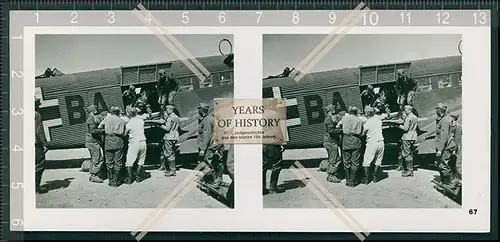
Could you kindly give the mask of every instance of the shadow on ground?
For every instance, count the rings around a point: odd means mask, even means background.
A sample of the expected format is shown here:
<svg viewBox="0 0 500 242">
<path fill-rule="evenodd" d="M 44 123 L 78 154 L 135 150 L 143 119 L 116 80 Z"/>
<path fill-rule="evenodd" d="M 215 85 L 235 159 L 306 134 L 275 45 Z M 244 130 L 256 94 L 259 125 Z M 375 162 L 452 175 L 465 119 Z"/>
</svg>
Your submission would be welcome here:
<svg viewBox="0 0 500 242">
<path fill-rule="evenodd" d="M 44 182 L 46 183 L 41 186 L 43 187 L 49 191 L 61 189 L 67 188 L 71 184 L 71 180 L 73 180 L 76 178 L 67 178 L 63 180 L 56 180 Z"/>
</svg>

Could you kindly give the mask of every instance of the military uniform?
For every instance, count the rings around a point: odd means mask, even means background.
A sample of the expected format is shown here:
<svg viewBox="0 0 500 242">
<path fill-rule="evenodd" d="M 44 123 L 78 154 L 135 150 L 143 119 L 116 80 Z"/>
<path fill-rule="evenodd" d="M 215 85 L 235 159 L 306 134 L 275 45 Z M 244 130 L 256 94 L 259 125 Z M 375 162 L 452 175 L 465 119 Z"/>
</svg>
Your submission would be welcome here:
<svg viewBox="0 0 500 242">
<path fill-rule="evenodd" d="M 397 78 L 396 83 L 396 89 L 398 96 L 397 102 L 400 106 L 409 105 L 411 106 L 412 104 L 413 97 L 417 89 L 417 83 L 412 77 L 408 76 L 405 74 L 400 70 L 399 69 L 398 73 L 403 74 Z"/>
<path fill-rule="evenodd" d="M 356 179 L 357 172 L 360 165 L 360 160 L 361 154 L 362 140 L 361 140 L 363 121 L 359 118 L 352 114 L 348 115 L 343 117 L 341 121 L 343 133 L 342 146 L 344 167 L 345 171 L 346 179 L 346 185 L 352 187 L 356 186 L 359 183 Z"/>
<path fill-rule="evenodd" d="M 453 134 L 455 143 L 457 147 L 455 154 L 455 155 L 452 156 L 452 160 L 453 168 L 455 168 L 454 171 L 459 179 L 461 179 L 462 171 L 462 151 L 461 147 L 462 143 L 462 128 L 460 124 L 456 121 L 453 121 L 452 125 L 453 129 Z M 458 114 L 453 114 L 455 115 L 451 115 L 454 119 L 458 119 Z"/>
<path fill-rule="evenodd" d="M 124 164 L 124 147 L 125 143 L 124 141 L 125 127 L 126 123 L 123 119 L 118 116 L 113 114 L 114 115 L 107 115 L 98 127 L 101 128 L 104 126 L 104 130 L 106 135 L 105 138 L 104 146 L 106 163 L 108 174 L 107 174 L 110 180 L 108 185 L 114 187 L 121 185 L 121 180 L 120 182 L 119 176 Z"/>
<path fill-rule="evenodd" d="M 229 205 L 230 208 L 234 208 L 234 180 L 235 182 L 234 173 L 234 145 L 230 144 L 232 145 L 228 145 L 227 157 L 226 161 L 226 165 L 229 176 L 230 177 L 232 181 L 231 182 L 227 193 L 226 196 L 230 204 Z"/>
<path fill-rule="evenodd" d="M 436 165 L 439 171 L 441 180 L 444 184 L 450 185 L 455 182 L 456 182 L 456 178 L 450 166 L 450 162 L 452 155 L 456 152 L 457 148 L 453 135 L 452 119 L 449 115 L 445 115 L 437 118 L 436 123 L 436 136 L 435 140 L 436 146 Z M 440 109 L 446 111 L 446 105 L 442 104 L 438 104 L 436 109 Z"/>
<path fill-rule="evenodd" d="M 214 169 L 213 173 L 215 178 L 212 185 L 218 186 L 223 181 L 223 177 L 224 165 L 221 160 L 223 155 L 224 149 L 224 144 L 215 144 L 213 136 L 214 117 L 208 113 L 209 106 L 205 104 L 200 104 L 198 108 L 201 112 L 206 114 L 200 116 L 198 120 L 199 128 L 199 134 L 197 139 L 199 150 L 204 162 L 209 165 Z"/>
<path fill-rule="evenodd" d="M 90 174 L 89 181 L 98 183 L 102 183 L 104 179 L 106 179 L 104 163 L 104 159 L 101 150 L 101 145 L 99 139 L 99 134 L 103 132 L 103 130 L 97 128 L 100 121 L 94 113 L 96 109 L 95 105 L 92 105 L 87 108 L 89 114 L 86 121 L 87 130 L 86 135 L 86 141 L 85 146 L 89 151 L 91 159 L 91 166 L 89 172 Z"/>
<path fill-rule="evenodd" d="M 165 176 L 176 176 L 176 166 L 175 162 L 176 158 L 176 153 L 175 146 L 179 139 L 179 135 L 178 131 L 179 125 L 179 118 L 176 114 L 172 112 L 171 114 L 167 116 L 165 126 L 166 132 L 163 138 L 162 152 L 163 160 L 167 163 L 165 166 L 166 170 L 165 171 Z"/>
<path fill-rule="evenodd" d="M 47 143 L 46 139 L 43 125 L 40 113 L 37 111 L 35 111 L 35 132 L 36 136 L 35 143 L 35 184 L 36 192 L 41 193 L 45 193 L 46 189 L 41 186 L 41 181 L 43 173 L 45 169 L 45 161 L 46 143 Z"/>
<path fill-rule="evenodd" d="M 282 155 L 283 147 L 280 145 L 263 145 L 263 193 L 267 193 L 268 191 L 271 193 L 278 193 L 284 191 L 277 186 L 280 172 L 283 168 L 282 159 Z M 266 186 L 267 176 L 267 170 L 271 169 L 271 173 L 269 190 L 267 190 L 267 184 Z"/>
<path fill-rule="evenodd" d="M 161 77 L 160 77 L 157 84 L 157 88 L 159 96 L 159 103 L 161 107 L 161 109 L 162 115 L 165 108 L 168 105 L 173 105 L 173 100 L 180 86 L 179 81 L 172 77 L 173 76 L 167 77 L 168 76 L 163 76 Z"/>
<path fill-rule="evenodd" d="M 339 147 L 341 143 L 340 137 L 342 132 L 342 130 L 336 127 L 339 120 L 339 116 L 333 116 L 331 117 L 327 116 L 324 121 L 325 127 L 325 131 L 323 145 L 327 151 L 328 155 L 328 164 L 327 173 L 328 175 L 327 180 L 330 182 L 339 183 L 341 180 L 340 172 L 342 163 L 339 151 Z M 332 112 L 334 108 L 333 105 L 328 105 L 325 109 L 326 112 Z"/>
</svg>

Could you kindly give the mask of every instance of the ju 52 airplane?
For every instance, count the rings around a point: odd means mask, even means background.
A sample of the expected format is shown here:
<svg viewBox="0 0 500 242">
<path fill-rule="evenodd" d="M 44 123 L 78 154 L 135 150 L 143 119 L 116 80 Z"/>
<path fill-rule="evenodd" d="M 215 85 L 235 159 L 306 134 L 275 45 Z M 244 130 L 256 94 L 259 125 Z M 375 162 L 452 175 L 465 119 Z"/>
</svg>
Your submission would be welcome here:
<svg viewBox="0 0 500 242">
<path fill-rule="evenodd" d="M 462 102 L 461 93 L 462 56 L 450 56 L 446 57 L 417 60 L 409 62 L 388 64 L 376 66 L 361 66 L 357 68 L 350 68 L 306 74 L 298 83 L 292 77 L 284 77 L 280 75 L 263 79 L 263 98 L 285 98 L 287 102 L 286 114 L 287 122 L 287 141 L 286 148 L 315 148 L 322 147 L 325 115 L 323 108 L 332 103 L 338 111 L 346 111 L 349 106 L 353 105 L 361 109 L 362 105 L 361 93 L 370 85 L 379 90 L 384 90 L 387 98 L 387 103 L 393 112 L 398 109 L 394 87 L 397 69 L 403 69 L 405 73 L 412 76 L 418 83 L 418 89 L 413 100 L 413 105 L 419 119 L 420 138 L 420 144 L 432 137 L 435 124 L 435 107 L 438 102 L 446 103 L 450 111 L 460 111 Z M 396 128 L 384 127 L 384 136 L 386 144 L 397 144 L 402 134 L 400 130 Z M 430 153 L 434 150 L 428 145 L 420 145 L 418 153 Z M 423 147 L 427 147 L 424 151 Z"/>
<path fill-rule="evenodd" d="M 42 118 L 49 149 L 65 149 L 85 147 L 86 117 L 85 107 L 93 104 L 97 106 L 98 112 L 107 111 L 114 105 L 124 109 L 122 94 L 131 85 L 135 86 L 137 92 L 146 92 L 149 103 L 153 112 L 159 112 L 158 95 L 154 92 L 159 70 L 163 69 L 168 73 L 173 74 L 180 83 L 181 89 L 177 94 L 174 101 L 175 111 L 181 119 L 179 130 L 181 135 L 178 145 L 180 154 L 197 153 L 196 137 L 198 129 L 197 119 L 198 115 L 197 106 L 200 102 L 210 104 L 214 98 L 233 98 L 233 53 L 226 55 L 221 52 L 221 56 L 200 57 L 196 59 L 212 74 L 202 82 L 181 60 L 177 60 L 169 62 L 127 67 L 122 67 L 71 74 L 64 74 L 59 72 L 48 77 L 44 74 L 35 78 L 36 96 L 41 99 L 40 113 Z M 158 142 L 163 133 L 153 126 L 146 128 L 146 136 L 149 143 Z M 231 43 L 225 39 L 220 42 L 226 41 Z"/>
</svg>

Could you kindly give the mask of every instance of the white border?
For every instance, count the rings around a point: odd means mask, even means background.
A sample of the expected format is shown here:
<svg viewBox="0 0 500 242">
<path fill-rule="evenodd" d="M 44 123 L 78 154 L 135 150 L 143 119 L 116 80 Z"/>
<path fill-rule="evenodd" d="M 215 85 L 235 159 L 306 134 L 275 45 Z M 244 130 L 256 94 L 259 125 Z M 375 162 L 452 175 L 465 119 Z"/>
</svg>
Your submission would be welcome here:
<svg viewBox="0 0 500 242">
<path fill-rule="evenodd" d="M 463 150 L 463 202 L 462 209 L 347 209 L 359 221 L 368 232 L 490 232 L 490 62 L 490 28 L 484 27 L 353 27 L 349 34 L 463 34 L 463 80 L 463 100 L 467 101 L 463 105 Z M 235 195 L 236 209 L 173 209 L 153 227 L 151 231 L 231 231 L 334 232 L 351 232 L 346 225 L 327 209 L 262 209 L 261 180 L 261 145 L 238 145 L 236 149 L 236 183 Z M 30 231 L 133 231 L 154 209 L 36 209 L 34 186 L 26 186 L 24 197 L 24 229 Z M 328 34 L 332 32 L 332 27 L 172 27 L 167 30 L 173 34 L 234 34 L 236 64 L 235 69 L 235 98 L 261 98 L 262 62 L 262 34 Z M 29 77 L 35 76 L 34 40 L 35 34 L 151 34 L 147 27 L 24 27 L 24 69 L 25 75 L 24 110 L 34 110 L 34 79 Z M 34 184 L 34 150 L 25 149 L 24 184 Z M 27 114 L 24 123 L 24 147 L 34 147 L 34 120 Z M 477 215 L 468 215 L 469 208 L 479 209 Z M 204 218 L 211 218 L 209 222 Z"/>
</svg>

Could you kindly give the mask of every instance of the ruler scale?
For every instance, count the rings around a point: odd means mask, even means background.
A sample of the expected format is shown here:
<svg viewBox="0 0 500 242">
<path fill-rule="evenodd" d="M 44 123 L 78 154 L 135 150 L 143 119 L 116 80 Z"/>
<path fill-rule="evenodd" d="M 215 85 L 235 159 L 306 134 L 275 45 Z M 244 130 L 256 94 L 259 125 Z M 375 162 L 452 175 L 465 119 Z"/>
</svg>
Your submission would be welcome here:
<svg viewBox="0 0 500 242">
<path fill-rule="evenodd" d="M 25 131 L 33 129 L 25 126 L 25 115 L 32 116 L 32 111 L 24 110 L 27 95 L 23 88 L 25 80 L 31 80 L 24 77 L 23 67 L 24 49 L 24 28 L 36 26 L 83 27 L 143 27 L 144 23 L 131 11 L 139 4 L 123 1 L 63 1 L 59 2 L 49 1 L 13 1 L 9 3 L 2 3 L 2 37 L 1 41 L 2 71 L 0 91 L 2 110 L 0 114 L 0 127 L 2 150 L 1 154 L 2 166 L 0 172 L 1 183 L 0 192 L 2 229 L 0 233 L 0 240 L 22 240 L 24 227 L 24 191 L 29 186 L 34 193 L 34 184 L 25 184 L 25 174 L 35 174 L 23 171 L 27 156 L 33 156 L 30 144 L 24 141 Z M 159 22 L 174 27 L 206 27 L 210 26 L 229 27 L 265 27 L 277 26 L 286 28 L 299 27 L 337 27 L 358 3 L 353 1 L 282 1 L 176 1 L 145 1 L 141 2 Z M 455 1 L 443 2 L 421 1 L 365 1 L 369 10 L 355 27 L 481 27 L 498 27 L 499 1 Z M 90 238 L 93 234 L 81 234 Z M 148 237 L 158 236 L 151 232 Z M 106 235 L 110 238 L 121 235 Z"/>
</svg>

